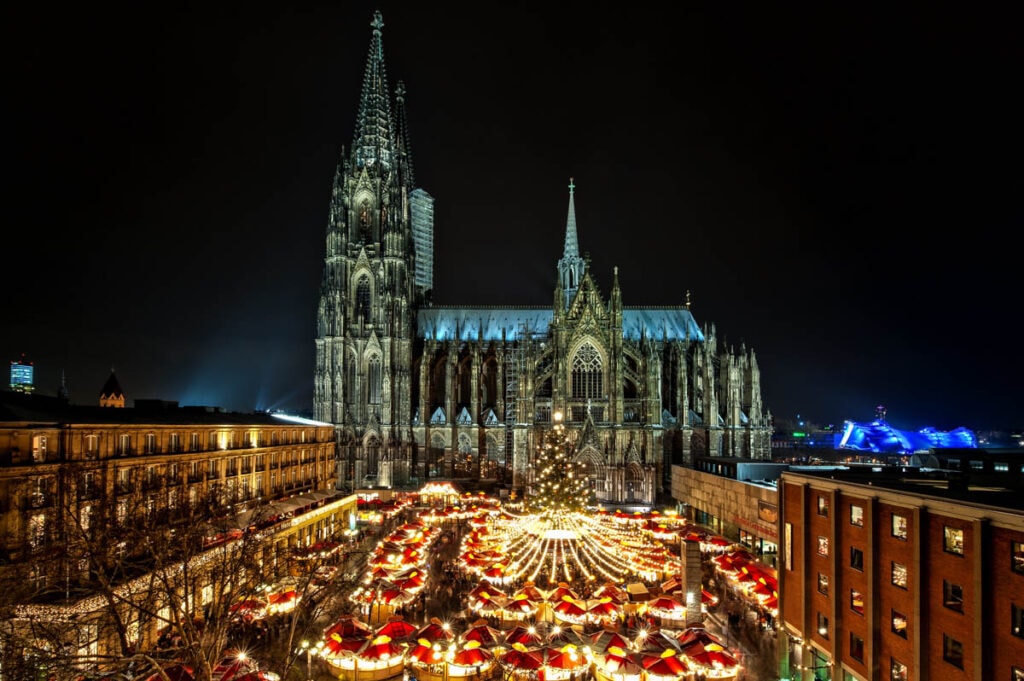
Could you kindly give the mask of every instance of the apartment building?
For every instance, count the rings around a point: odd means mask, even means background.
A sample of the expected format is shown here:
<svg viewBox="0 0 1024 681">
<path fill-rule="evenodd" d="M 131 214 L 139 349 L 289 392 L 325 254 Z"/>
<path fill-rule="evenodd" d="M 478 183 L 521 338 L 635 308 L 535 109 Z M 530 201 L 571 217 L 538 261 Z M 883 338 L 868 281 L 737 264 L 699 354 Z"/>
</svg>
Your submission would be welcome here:
<svg viewBox="0 0 1024 681">
<path fill-rule="evenodd" d="M 106 620 L 111 613 L 96 585 L 106 584 L 125 604 L 120 615 L 132 621 L 133 643 L 143 649 L 172 618 L 164 604 L 147 602 L 148 618 L 130 613 L 132 597 L 153 598 L 153 587 L 143 588 L 146 566 L 153 563 L 153 547 L 146 547 L 146 527 L 172 538 L 180 536 L 183 546 L 169 548 L 165 554 L 199 565 L 209 549 L 236 542 L 250 531 L 260 544 L 251 554 L 267 579 L 286 575 L 293 550 L 338 538 L 355 523 L 356 500 L 335 490 L 335 441 L 333 425 L 263 413 L 239 414 L 208 408 L 180 408 L 175 403 L 137 400 L 133 409 L 71 405 L 59 398 L 0 392 L 0 578 L 17 585 L 18 603 L 5 603 L 4 620 L 23 616 L 36 622 L 74 622 L 72 646 L 101 657 L 115 631 Z M 177 607 L 199 617 L 214 599 L 230 594 L 201 570 L 195 570 L 194 594 Z"/>
<path fill-rule="evenodd" d="M 968 473 L 873 467 L 857 468 L 822 466 L 820 471 L 785 471 L 778 480 L 780 559 L 778 567 L 780 602 L 780 649 L 782 677 L 795 680 L 888 681 L 1024 681 L 1024 496 L 1019 489 L 987 478 L 984 485 L 972 484 Z M 1019 469 L 1001 479 L 1014 483 L 1020 480 Z"/>
</svg>

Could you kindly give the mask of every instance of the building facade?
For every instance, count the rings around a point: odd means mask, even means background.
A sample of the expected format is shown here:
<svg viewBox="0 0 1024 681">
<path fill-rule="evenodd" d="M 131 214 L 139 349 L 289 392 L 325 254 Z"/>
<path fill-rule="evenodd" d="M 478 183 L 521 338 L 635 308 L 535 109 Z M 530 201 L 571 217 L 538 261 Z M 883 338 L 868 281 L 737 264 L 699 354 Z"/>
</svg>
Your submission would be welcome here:
<svg viewBox="0 0 1024 681">
<path fill-rule="evenodd" d="M 753 350 L 720 344 L 714 325 L 698 326 L 687 301 L 667 307 L 625 307 L 616 269 L 609 292 L 599 290 L 579 249 L 572 181 L 569 190 L 564 250 L 553 271 L 551 307 L 464 307 L 436 305 L 432 299 L 433 199 L 414 182 L 405 115 L 404 87 L 399 82 L 393 109 L 383 55 L 382 18 L 378 11 L 374 19 L 353 145 L 337 167 L 330 206 L 317 323 L 314 411 L 317 419 L 337 425 L 340 485 L 352 488 L 367 484 L 403 486 L 434 478 L 489 479 L 529 493 L 533 452 L 557 412 L 565 415 L 580 464 L 585 466 L 598 502 L 614 504 L 649 504 L 670 485 L 671 463 L 685 463 L 697 456 L 769 457 L 771 418 L 762 404 L 759 368 Z"/>
<path fill-rule="evenodd" d="M 780 526 L 779 594 L 780 652 L 784 677 L 798 680 L 920 681 L 930 679 L 959 680 L 1024 679 L 1024 509 L 1019 492 L 1003 486 L 963 484 L 956 475 L 930 479 L 921 471 L 883 479 L 878 474 L 855 477 L 837 471 L 817 474 L 786 471 L 779 478 Z M 1018 481 L 1018 474 L 1004 476 L 1004 483 Z M 909 483 L 911 476 L 923 479 L 921 484 Z"/>
<path fill-rule="evenodd" d="M 244 560 L 267 581 L 289 574 L 296 550 L 341 537 L 355 522 L 356 498 L 335 491 L 335 434 L 332 424 L 286 420 L 266 414 L 239 414 L 204 408 L 178 408 L 175 404 L 151 401 L 131 408 L 86 407 L 47 396 L 0 393 L 0 586 L 6 594 L 0 609 L 0 669 L 7 655 L 21 655 L 14 645 L 20 627 L 59 634 L 57 624 L 68 624 L 66 644 L 84 669 L 118 648 L 112 600 L 117 599 L 116 616 L 128 623 L 133 645 L 145 650 L 174 622 L 173 611 L 183 609 L 196 616 L 210 610 L 212 600 L 236 596 L 241 587 L 229 570 L 218 576 L 210 559 L 213 549 L 242 543 L 247 535 L 253 537 Z M 148 570 L 162 561 L 179 561 L 190 567 L 169 571 L 189 575 L 179 603 L 165 585 L 155 590 Z M 158 535 L 172 539 L 169 546 L 154 546 Z"/>
</svg>

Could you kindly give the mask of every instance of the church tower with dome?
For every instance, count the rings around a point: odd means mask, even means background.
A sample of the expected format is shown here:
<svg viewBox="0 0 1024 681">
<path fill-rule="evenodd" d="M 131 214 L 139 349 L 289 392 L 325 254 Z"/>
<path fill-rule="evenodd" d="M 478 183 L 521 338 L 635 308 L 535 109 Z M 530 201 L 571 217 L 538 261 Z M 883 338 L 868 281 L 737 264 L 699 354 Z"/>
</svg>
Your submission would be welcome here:
<svg viewBox="0 0 1024 681">
<path fill-rule="evenodd" d="M 700 456 L 770 458 L 771 417 L 762 403 L 759 367 L 753 349 L 720 344 L 714 324 L 697 325 L 689 299 L 667 306 L 625 306 L 616 267 L 609 292 L 600 291 L 580 250 L 573 179 L 569 181 L 564 248 L 552 271 L 552 306 L 462 306 L 436 303 L 432 298 L 433 238 L 433 197 L 414 181 L 402 82 L 390 91 L 384 61 L 382 15 L 374 13 L 371 36 L 353 142 L 337 167 L 330 202 L 315 343 L 314 416 L 336 426 L 339 485 L 352 489 L 368 485 L 407 487 L 437 479 L 486 481 L 530 495 L 535 479 L 533 465 L 537 446 L 560 418 L 565 425 L 571 450 L 598 504 L 651 505 L 668 489 L 672 464 L 685 464 Z"/>
</svg>

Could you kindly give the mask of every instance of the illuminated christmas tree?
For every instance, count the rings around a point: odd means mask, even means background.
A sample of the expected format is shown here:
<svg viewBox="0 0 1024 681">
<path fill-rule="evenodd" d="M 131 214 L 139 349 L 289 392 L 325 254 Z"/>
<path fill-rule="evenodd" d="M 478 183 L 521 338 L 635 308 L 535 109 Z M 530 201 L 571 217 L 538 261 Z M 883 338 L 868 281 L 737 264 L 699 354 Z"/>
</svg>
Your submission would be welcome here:
<svg viewBox="0 0 1024 681">
<path fill-rule="evenodd" d="M 548 512 L 553 514 L 583 511 L 587 506 L 592 504 L 592 493 L 583 466 L 573 460 L 575 452 L 569 441 L 567 432 L 560 412 L 555 412 L 554 417 L 554 426 L 545 433 L 534 457 L 535 482 L 533 494 L 526 500 L 530 510 L 536 513 Z"/>
</svg>

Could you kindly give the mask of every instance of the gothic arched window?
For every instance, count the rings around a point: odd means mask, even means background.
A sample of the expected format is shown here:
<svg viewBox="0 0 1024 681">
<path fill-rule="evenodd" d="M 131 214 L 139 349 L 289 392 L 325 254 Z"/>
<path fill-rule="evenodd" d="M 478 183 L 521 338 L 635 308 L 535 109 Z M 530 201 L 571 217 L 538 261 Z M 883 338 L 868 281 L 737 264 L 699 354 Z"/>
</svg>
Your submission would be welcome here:
<svg viewBox="0 0 1024 681">
<path fill-rule="evenodd" d="M 345 382 L 344 389 L 345 403 L 354 405 L 356 393 L 356 355 L 350 352 L 347 354 L 345 366 Z"/>
<path fill-rule="evenodd" d="M 368 367 L 368 402 L 371 404 L 380 404 L 381 400 L 382 373 L 380 356 L 374 356 L 369 360 Z"/>
<path fill-rule="evenodd" d="M 370 319 L 370 306 L 371 302 L 370 283 L 368 275 L 364 274 L 359 278 L 356 289 L 356 307 L 355 314 L 356 318 L 362 317 L 368 323 Z"/>
<path fill-rule="evenodd" d="M 572 399 L 603 399 L 604 395 L 603 386 L 603 368 L 600 354 L 591 344 L 586 343 L 578 349 L 572 360 Z"/>
</svg>

